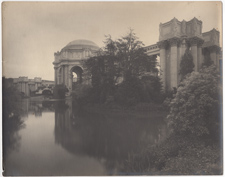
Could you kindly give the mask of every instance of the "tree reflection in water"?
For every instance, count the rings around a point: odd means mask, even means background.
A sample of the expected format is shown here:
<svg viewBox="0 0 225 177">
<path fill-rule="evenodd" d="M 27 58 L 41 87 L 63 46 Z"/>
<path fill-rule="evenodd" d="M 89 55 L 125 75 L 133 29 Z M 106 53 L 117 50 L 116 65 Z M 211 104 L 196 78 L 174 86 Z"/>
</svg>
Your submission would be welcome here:
<svg viewBox="0 0 225 177">
<path fill-rule="evenodd" d="M 120 174 L 120 168 L 124 161 L 128 158 L 129 154 L 140 152 L 150 144 L 154 145 L 165 137 L 167 133 L 166 124 L 164 123 L 162 118 L 152 118 L 147 114 L 145 118 L 133 117 L 131 118 L 122 112 L 120 116 L 114 114 L 110 112 L 107 114 L 82 111 L 78 109 L 78 103 L 74 101 L 66 100 L 67 101 L 55 103 L 55 143 L 60 145 L 69 152 L 73 154 L 92 157 L 103 163 L 109 174 Z"/>
<path fill-rule="evenodd" d="M 36 116 L 34 117 L 40 117 L 42 116 L 42 112 L 45 111 L 49 110 L 54 111 L 54 108 L 52 104 L 48 104 L 40 102 L 31 102 L 30 99 L 21 99 L 16 91 L 16 89 L 12 87 L 8 88 L 3 88 L 3 117 L 2 121 L 3 125 L 3 163 L 4 169 L 7 169 L 7 163 L 6 163 L 9 155 L 14 151 L 19 151 L 21 137 L 18 131 L 25 127 L 25 121 L 29 114 L 32 114 Z M 13 169 L 8 169 L 11 170 Z"/>
<path fill-rule="evenodd" d="M 10 88 L 7 90 L 3 89 L 3 115 L 2 119 L 3 127 L 2 125 L 3 131 L 3 164 L 4 163 L 7 158 L 7 157 L 11 151 L 16 150 L 20 147 L 20 138 L 21 138 L 18 133 L 20 129 L 25 127 L 24 121 L 21 116 L 22 113 L 23 115 L 23 105 L 15 93 L 15 90 L 10 90 Z"/>
<path fill-rule="evenodd" d="M 20 143 L 19 144 L 20 137 L 18 133 L 19 130 L 25 126 L 24 122 L 21 118 L 20 115 L 14 115 L 9 117 L 3 116 L 3 161 L 9 153 L 13 150 L 18 150 Z"/>
</svg>

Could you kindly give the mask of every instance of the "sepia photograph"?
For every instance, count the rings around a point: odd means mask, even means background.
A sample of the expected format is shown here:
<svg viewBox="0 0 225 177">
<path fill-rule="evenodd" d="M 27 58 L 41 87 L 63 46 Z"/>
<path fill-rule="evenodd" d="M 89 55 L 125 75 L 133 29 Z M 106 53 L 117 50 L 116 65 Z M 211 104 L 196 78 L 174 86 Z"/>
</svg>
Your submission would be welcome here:
<svg viewBox="0 0 225 177">
<path fill-rule="evenodd" d="M 12 2 L 6 1 L 1 3 L 2 13 L 2 176 L 117 176 L 126 175 L 130 176 L 187 175 L 223 175 L 223 49 L 222 10 L 223 6 L 221 1 L 138 1 L 61 2 Z"/>
</svg>

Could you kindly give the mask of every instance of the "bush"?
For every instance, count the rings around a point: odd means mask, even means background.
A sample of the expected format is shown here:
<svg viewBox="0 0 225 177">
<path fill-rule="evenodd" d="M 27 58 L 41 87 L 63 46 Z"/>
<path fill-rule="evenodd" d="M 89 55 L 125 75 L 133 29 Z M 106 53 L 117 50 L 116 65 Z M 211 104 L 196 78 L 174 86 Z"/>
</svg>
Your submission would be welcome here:
<svg viewBox="0 0 225 177">
<path fill-rule="evenodd" d="M 175 98 L 171 101 L 170 108 L 170 113 L 167 118 L 170 127 L 177 133 L 181 133 L 192 134 L 195 136 L 202 136 L 208 134 L 213 135 L 218 129 L 220 113 L 220 102 L 219 98 L 221 95 L 221 85 L 219 82 L 219 76 L 217 70 L 213 65 L 208 68 L 204 68 L 198 73 L 194 72 L 189 75 L 180 85 L 177 91 Z"/>
<path fill-rule="evenodd" d="M 60 85 L 56 85 L 53 90 L 53 97 L 56 99 L 65 99 L 65 95 L 67 91 L 68 93 L 68 90 L 65 85 L 61 84 Z"/>
<path fill-rule="evenodd" d="M 80 105 L 82 105 L 89 102 L 90 103 L 94 101 L 92 101 L 93 97 L 92 99 L 91 94 L 92 87 L 90 85 L 84 84 L 80 84 L 78 85 L 77 85 L 75 90 L 73 91 L 72 96 L 74 100 L 78 101 Z"/>
</svg>

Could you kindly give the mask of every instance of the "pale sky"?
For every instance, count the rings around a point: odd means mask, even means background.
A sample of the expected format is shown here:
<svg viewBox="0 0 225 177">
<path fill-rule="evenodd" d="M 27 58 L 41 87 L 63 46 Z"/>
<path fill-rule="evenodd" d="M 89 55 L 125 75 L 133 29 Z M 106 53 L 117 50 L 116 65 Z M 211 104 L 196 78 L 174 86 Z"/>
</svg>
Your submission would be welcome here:
<svg viewBox="0 0 225 177">
<path fill-rule="evenodd" d="M 222 37 L 222 2 L 213 2 L 6 2 L 2 4 L 3 22 L 2 32 L 3 46 L 2 52 L 3 54 L 3 76 L 10 77 L 28 76 L 29 78 L 40 77 L 47 80 L 54 80 L 54 70 L 52 62 L 54 61 L 54 52 L 59 51 L 70 42 L 77 39 L 86 39 L 95 42 L 99 47 L 103 47 L 104 36 L 110 34 L 115 39 L 119 38 L 124 35 L 132 28 L 139 38 L 146 46 L 157 43 L 159 36 L 159 24 L 169 21 L 175 17 L 180 21 L 184 20 L 188 21 L 195 17 L 203 22 L 203 33 L 214 28 L 220 31 Z"/>
</svg>

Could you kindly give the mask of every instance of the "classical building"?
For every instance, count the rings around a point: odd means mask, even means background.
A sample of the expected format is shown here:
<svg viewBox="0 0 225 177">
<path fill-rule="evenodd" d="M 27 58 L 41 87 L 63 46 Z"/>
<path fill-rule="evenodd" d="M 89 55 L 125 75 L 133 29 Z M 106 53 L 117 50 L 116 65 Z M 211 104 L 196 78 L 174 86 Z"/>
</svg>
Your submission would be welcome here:
<svg viewBox="0 0 225 177">
<path fill-rule="evenodd" d="M 24 77 L 14 78 L 13 79 L 13 84 L 17 87 L 18 91 L 24 94 L 24 96 L 28 96 L 29 97 L 31 93 L 31 92 L 38 91 L 39 88 L 42 87 L 44 88 L 49 87 L 53 87 L 54 85 L 54 81 L 45 80 L 41 80 L 43 79 L 39 77 L 35 77 L 34 79 L 28 79 L 28 77 L 26 77 L 22 76 Z"/>
<path fill-rule="evenodd" d="M 74 83 L 78 82 L 79 83 L 83 82 L 82 79 L 83 67 L 82 69 L 81 61 L 93 56 L 96 56 L 98 51 L 99 51 L 99 47 L 93 42 L 88 40 L 74 40 L 65 46 L 61 51 L 54 54 L 55 58 L 54 62 L 53 62 L 55 73 L 55 84 L 57 85 L 64 84 L 68 89 L 70 94 L 72 91 Z"/>
<path fill-rule="evenodd" d="M 216 29 L 203 33 L 202 32 L 202 21 L 195 18 L 189 21 L 180 21 L 175 18 L 170 21 L 159 25 L 159 41 L 155 44 L 145 47 L 147 54 L 155 57 L 160 56 L 160 74 L 163 86 L 163 90 L 166 91 L 172 90 L 172 89 L 177 87 L 180 81 L 179 71 L 180 69 L 180 62 L 186 50 L 190 51 L 193 57 L 195 68 L 194 66 L 194 71 L 199 71 L 206 56 L 210 57 L 211 59 L 218 68 L 220 64 L 221 50 L 219 43 L 220 34 Z M 78 82 L 82 82 L 82 74 L 83 70 L 80 61 L 88 58 L 92 56 L 96 56 L 99 48 L 96 44 L 90 41 L 86 40 L 76 40 L 71 42 L 66 46 L 59 52 L 55 53 L 55 59 L 53 63 L 55 71 L 55 84 L 64 84 L 68 88 L 71 94 L 73 84 L 76 80 L 73 77 L 73 73 L 76 73 Z"/>
<path fill-rule="evenodd" d="M 202 21 L 195 18 L 189 21 L 179 21 L 175 18 L 170 21 L 159 25 L 159 43 L 151 45 L 146 47 L 146 51 L 148 55 L 160 55 L 160 62 L 161 78 L 163 85 L 164 91 L 172 90 L 173 88 L 178 86 L 180 79 L 179 73 L 180 67 L 180 62 L 186 50 L 189 49 L 193 57 L 195 68 L 194 66 L 194 71 L 198 71 L 201 67 L 205 57 L 208 55 L 214 63 L 218 68 L 220 64 L 221 50 L 219 43 L 220 34 L 216 29 L 203 33 L 202 32 Z"/>
</svg>

